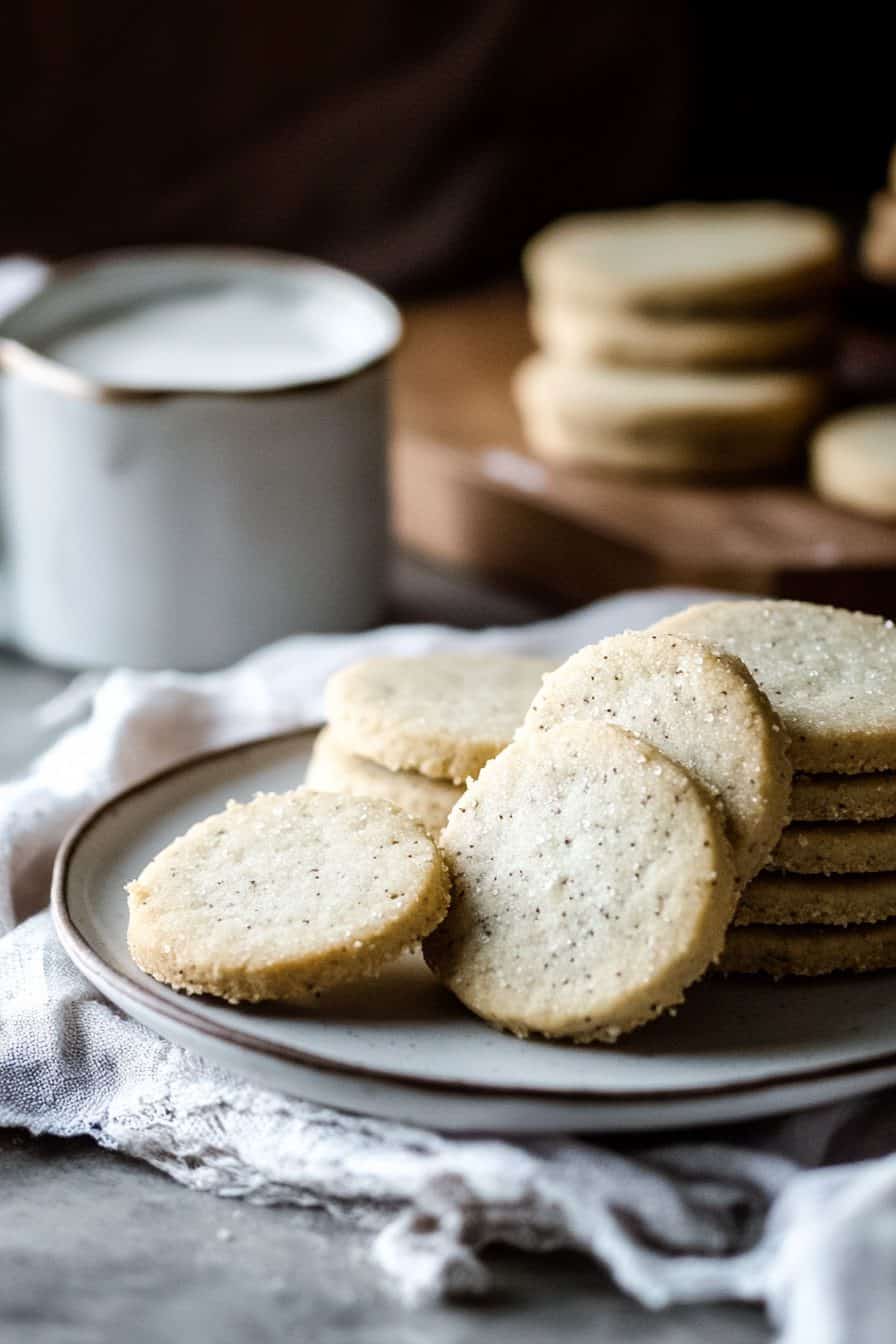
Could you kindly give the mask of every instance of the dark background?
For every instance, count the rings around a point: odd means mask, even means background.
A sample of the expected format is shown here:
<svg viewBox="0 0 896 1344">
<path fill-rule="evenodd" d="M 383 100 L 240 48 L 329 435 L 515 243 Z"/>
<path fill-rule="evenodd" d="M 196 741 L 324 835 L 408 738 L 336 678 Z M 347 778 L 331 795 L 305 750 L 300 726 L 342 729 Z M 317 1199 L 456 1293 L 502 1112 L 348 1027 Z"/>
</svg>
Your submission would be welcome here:
<svg viewBox="0 0 896 1344">
<path fill-rule="evenodd" d="M 778 197 L 824 204 L 857 224 L 870 193 L 882 185 L 896 130 L 896 6 L 700 3 L 677 0 L 485 0 L 478 4 L 393 0 L 319 0 L 315 5 L 182 0 L 180 5 L 132 0 L 0 0 L 0 252 L 25 250 L 57 257 L 119 244 L 193 241 L 262 244 L 311 253 L 350 266 L 402 294 L 443 288 L 508 272 L 524 239 L 549 219 L 569 209 L 642 204 L 668 198 Z"/>
</svg>

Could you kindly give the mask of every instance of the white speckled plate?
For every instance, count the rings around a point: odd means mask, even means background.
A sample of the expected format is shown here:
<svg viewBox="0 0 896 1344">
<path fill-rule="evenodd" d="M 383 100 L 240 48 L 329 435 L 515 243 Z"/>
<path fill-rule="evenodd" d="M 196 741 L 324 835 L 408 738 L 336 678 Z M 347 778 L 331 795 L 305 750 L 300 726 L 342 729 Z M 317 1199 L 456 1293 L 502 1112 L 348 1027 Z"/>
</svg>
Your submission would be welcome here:
<svg viewBox="0 0 896 1344">
<path fill-rule="evenodd" d="M 516 1040 L 486 1027 L 434 983 L 419 957 L 407 958 L 390 973 L 362 988 L 330 994 L 308 1011 L 230 1006 L 209 998 L 189 998 L 143 975 L 127 956 L 125 883 L 173 837 L 232 798 L 247 799 L 257 790 L 292 788 L 303 779 L 313 734 L 303 733 L 268 739 L 187 762 L 128 790 L 87 818 L 69 837 L 60 854 L 54 878 L 53 911 L 58 933 L 67 951 L 89 979 L 119 1007 L 163 1035 L 265 1085 L 322 1103 L 451 1130 L 644 1130 L 728 1121 L 815 1105 L 896 1081 L 896 973 L 795 982 L 710 981 L 695 988 L 680 1011 L 634 1033 L 616 1046 L 579 1047 Z"/>
</svg>

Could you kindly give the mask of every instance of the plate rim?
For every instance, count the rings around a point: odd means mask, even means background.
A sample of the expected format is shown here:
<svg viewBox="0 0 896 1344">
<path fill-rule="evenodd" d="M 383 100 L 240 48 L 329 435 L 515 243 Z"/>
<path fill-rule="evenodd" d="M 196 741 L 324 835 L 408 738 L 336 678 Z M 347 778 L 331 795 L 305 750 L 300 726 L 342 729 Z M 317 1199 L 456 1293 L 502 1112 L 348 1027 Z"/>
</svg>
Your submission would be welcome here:
<svg viewBox="0 0 896 1344">
<path fill-rule="evenodd" d="M 358 1063 L 344 1063 L 303 1048 L 261 1038 L 239 1027 L 213 1021 L 193 1013 L 188 1002 L 167 999 L 158 981 L 121 972 L 106 961 L 79 930 L 67 905 L 69 873 L 82 844 L 111 811 L 143 793 L 152 792 L 172 778 L 219 762 L 316 733 L 322 725 L 317 723 L 241 740 L 225 746 L 189 754 L 115 792 L 81 816 L 66 832 L 54 862 L 50 894 L 50 910 L 56 933 L 65 953 L 98 989 L 110 983 L 122 999 L 136 999 L 141 1006 L 180 1027 L 251 1053 L 276 1058 L 310 1069 L 396 1087 L 412 1087 L 436 1093 L 452 1093 L 480 1099 L 516 1098 L 527 1101 L 579 1105 L 631 1106 L 710 1101 L 737 1095 L 759 1094 L 784 1087 L 798 1087 L 896 1066 L 896 1048 L 859 1059 L 793 1073 L 767 1072 L 754 1079 L 680 1088 L 663 1088 L 646 1091 L 567 1091 L 550 1087 L 536 1088 L 497 1083 L 489 1086 L 464 1080 L 426 1077 Z"/>
</svg>

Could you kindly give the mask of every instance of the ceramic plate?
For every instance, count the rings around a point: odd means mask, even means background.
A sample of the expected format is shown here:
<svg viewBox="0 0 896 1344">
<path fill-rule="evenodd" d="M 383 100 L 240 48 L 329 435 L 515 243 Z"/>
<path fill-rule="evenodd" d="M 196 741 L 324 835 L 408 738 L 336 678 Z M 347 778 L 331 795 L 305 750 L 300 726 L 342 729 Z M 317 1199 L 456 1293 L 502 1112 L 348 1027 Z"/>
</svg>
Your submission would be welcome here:
<svg viewBox="0 0 896 1344">
<path fill-rule="evenodd" d="M 815 1105 L 896 1081 L 896 973 L 809 982 L 709 981 L 692 989 L 680 1011 L 637 1031 L 616 1046 L 579 1047 L 518 1040 L 492 1030 L 467 1012 L 433 981 L 419 957 L 411 956 L 367 987 L 327 994 L 312 1010 L 241 1007 L 175 993 L 141 973 L 127 956 L 125 883 L 161 848 L 195 821 L 222 808 L 229 798 L 247 800 L 258 790 L 284 790 L 302 782 L 313 736 L 305 732 L 272 738 L 183 763 L 116 797 L 84 821 L 68 838 L 57 861 L 52 905 L 58 933 L 69 954 L 89 979 L 120 1008 L 164 1036 L 262 1084 L 321 1103 L 450 1130 L 642 1130 L 723 1122 Z"/>
</svg>

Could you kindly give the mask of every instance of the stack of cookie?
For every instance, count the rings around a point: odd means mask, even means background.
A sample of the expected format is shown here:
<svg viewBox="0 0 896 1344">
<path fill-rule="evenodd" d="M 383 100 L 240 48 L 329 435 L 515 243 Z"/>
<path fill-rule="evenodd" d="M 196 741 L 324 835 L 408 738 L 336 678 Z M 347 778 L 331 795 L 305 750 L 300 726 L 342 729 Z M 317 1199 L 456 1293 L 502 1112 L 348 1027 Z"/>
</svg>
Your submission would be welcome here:
<svg viewBox="0 0 896 1344">
<path fill-rule="evenodd" d="M 818 212 L 775 204 L 679 205 L 618 214 L 569 217 L 551 226 L 529 243 L 523 259 L 531 296 L 531 323 L 542 350 L 525 361 L 514 379 L 515 398 L 533 453 L 574 466 L 649 476 L 689 478 L 762 472 L 790 462 L 823 403 L 832 325 L 832 297 L 841 267 L 841 240 L 834 222 Z"/>
<path fill-rule="evenodd" d="M 431 835 L 439 835 L 468 778 L 477 776 L 484 763 L 508 745 L 551 663 L 542 659 L 495 655 L 480 656 L 443 654 L 424 657 L 380 657 L 355 664 L 334 675 L 327 686 L 328 725 L 317 738 L 306 781 L 312 788 L 385 799 L 421 821 Z"/>
<path fill-rule="evenodd" d="M 745 888 L 722 961 L 725 970 L 805 975 L 896 966 L 896 630 L 890 620 L 800 602 L 711 602 L 666 619 L 653 629 L 698 637 L 741 657 L 763 689 L 789 735 L 794 777 L 790 822 L 761 874 Z"/>
<path fill-rule="evenodd" d="M 896 146 L 890 158 L 887 186 L 872 197 L 868 221 L 861 241 L 861 259 L 863 268 L 871 279 L 890 284 L 896 283 Z"/>
</svg>

